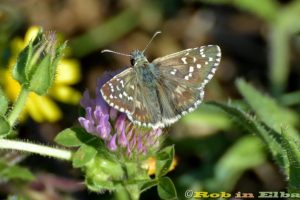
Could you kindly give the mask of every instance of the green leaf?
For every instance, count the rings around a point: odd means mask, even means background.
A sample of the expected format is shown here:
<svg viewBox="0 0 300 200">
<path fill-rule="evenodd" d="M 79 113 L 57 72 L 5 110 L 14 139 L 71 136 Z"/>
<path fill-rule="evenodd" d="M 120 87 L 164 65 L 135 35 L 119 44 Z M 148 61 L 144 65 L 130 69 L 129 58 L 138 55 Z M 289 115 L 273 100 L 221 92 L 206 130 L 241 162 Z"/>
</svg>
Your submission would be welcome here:
<svg viewBox="0 0 300 200">
<path fill-rule="evenodd" d="M 172 181 L 169 177 L 161 177 L 159 180 L 158 186 L 157 188 L 159 197 L 162 199 L 167 200 L 173 200 L 178 199 L 177 197 L 177 193 L 174 185 Z"/>
<path fill-rule="evenodd" d="M 299 192 L 300 184 L 300 169 L 299 171 L 300 165 L 300 147 L 298 142 L 298 144 L 286 134 L 286 130 L 284 129 L 282 129 L 282 145 L 284 148 L 287 154 L 287 157 L 289 161 L 289 180 L 288 191 L 291 192 Z"/>
<path fill-rule="evenodd" d="M 249 12 L 269 22 L 272 22 L 276 18 L 279 11 L 279 6 L 277 2 L 273 0 L 264 0 L 257 3 L 257 1 L 249 0 L 199 0 L 206 3 L 215 4 L 227 4 L 235 6 L 241 9 L 242 10 Z"/>
<path fill-rule="evenodd" d="M 222 157 L 215 166 L 214 171 L 215 175 L 213 179 L 207 182 L 207 186 L 209 189 L 209 191 L 219 190 L 226 191 L 231 191 L 234 187 L 241 176 L 246 170 L 253 168 L 262 164 L 266 161 L 266 154 L 263 147 L 263 144 L 259 138 L 251 136 L 245 136 L 237 141 Z"/>
<path fill-rule="evenodd" d="M 87 142 L 93 139 L 95 137 L 88 133 L 83 129 L 79 127 L 71 127 L 73 128 L 68 128 L 60 132 L 55 138 L 55 142 L 61 145 L 69 147 L 74 147 L 79 146 L 85 142 Z"/>
<path fill-rule="evenodd" d="M 275 26 L 276 26 L 280 29 L 285 31 L 290 34 L 294 34 L 298 32 L 300 29 L 299 21 L 300 13 L 300 2 L 298 1 L 293 1 L 283 8 L 279 14 L 278 20 L 276 22 Z"/>
<path fill-rule="evenodd" d="M 8 103 L 9 103 L 7 98 L 1 87 L 0 88 L 0 116 L 4 116 L 6 114 L 8 107 Z M 1 129 L 0 131 L 1 132 Z M 1 133 L 0 134 L 1 136 Z"/>
<path fill-rule="evenodd" d="M 168 171 L 173 161 L 175 152 L 174 147 L 175 146 L 170 146 L 166 147 L 158 152 L 156 159 L 157 159 L 156 164 L 156 170 L 155 175 L 157 178 L 160 177 L 164 176 Z"/>
<path fill-rule="evenodd" d="M 76 169 L 77 168 L 81 167 L 85 165 L 95 157 L 97 153 L 97 150 L 92 146 L 88 146 L 90 145 L 82 144 L 78 150 L 77 150 L 73 156 L 73 165 Z"/>
<path fill-rule="evenodd" d="M 9 122 L 2 116 L 0 116 L 0 138 L 8 134 L 9 134 L 9 133 L 11 129 Z"/>
<path fill-rule="evenodd" d="M 285 152 L 280 144 L 281 143 L 280 134 L 275 132 L 275 131 L 267 127 L 262 125 L 255 117 L 252 117 L 241 110 L 238 109 L 229 105 L 222 104 L 213 102 L 209 103 L 218 107 L 226 112 L 231 116 L 232 116 L 234 121 L 233 122 L 241 127 L 251 134 L 257 134 L 267 145 L 267 146 L 273 157 L 279 166 L 286 170 L 288 167 L 289 163 L 286 157 L 286 156 Z M 285 171 L 285 173 L 288 177 L 288 171 Z"/>
<path fill-rule="evenodd" d="M 31 181 L 35 179 L 34 175 L 26 168 L 19 166 L 10 166 L 1 161 L 0 162 L 0 179 L 9 180 L 16 180 Z"/>
<path fill-rule="evenodd" d="M 271 98 L 267 96 L 263 95 L 250 85 L 245 82 L 245 81 L 241 79 L 236 82 L 238 87 L 239 91 L 260 119 L 262 121 L 269 127 L 274 130 L 280 134 L 282 126 L 288 126 L 287 133 L 292 138 L 296 141 L 300 143 L 300 138 L 297 132 L 293 126 L 298 121 L 298 117 L 291 111 L 281 107 Z"/>
<path fill-rule="evenodd" d="M 141 191 L 141 193 L 159 184 L 157 183 L 160 182 L 156 179 L 151 179 L 149 180 L 142 180 L 135 182 L 138 184 Z"/>
<path fill-rule="evenodd" d="M 276 18 L 279 11 L 279 6 L 276 1 L 272 0 L 266 0 L 260 1 L 258 4 L 256 1 L 250 0 L 233 0 L 234 4 L 241 9 L 249 12 L 264 19 L 269 22 L 271 22 Z"/>
</svg>

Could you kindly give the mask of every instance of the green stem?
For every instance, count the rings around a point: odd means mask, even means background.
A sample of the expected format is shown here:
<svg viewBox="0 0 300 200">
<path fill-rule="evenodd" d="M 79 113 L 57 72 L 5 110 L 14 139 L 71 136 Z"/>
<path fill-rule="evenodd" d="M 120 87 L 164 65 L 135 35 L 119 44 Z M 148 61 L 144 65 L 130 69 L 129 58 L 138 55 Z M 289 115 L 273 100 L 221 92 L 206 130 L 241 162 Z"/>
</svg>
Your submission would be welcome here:
<svg viewBox="0 0 300 200">
<path fill-rule="evenodd" d="M 22 86 L 21 91 L 17 99 L 14 104 L 12 111 L 9 113 L 8 117 L 8 121 L 11 126 L 13 126 L 19 116 L 25 105 L 27 98 L 29 94 L 29 90 Z"/>
<path fill-rule="evenodd" d="M 0 149 L 6 149 L 15 150 L 33 153 L 38 154 L 43 156 L 47 156 L 59 159 L 67 160 L 71 160 L 72 154 L 72 152 L 68 150 L 60 149 L 37 144 L 30 143 L 28 142 L 20 141 L 5 139 L 0 139 Z"/>
</svg>

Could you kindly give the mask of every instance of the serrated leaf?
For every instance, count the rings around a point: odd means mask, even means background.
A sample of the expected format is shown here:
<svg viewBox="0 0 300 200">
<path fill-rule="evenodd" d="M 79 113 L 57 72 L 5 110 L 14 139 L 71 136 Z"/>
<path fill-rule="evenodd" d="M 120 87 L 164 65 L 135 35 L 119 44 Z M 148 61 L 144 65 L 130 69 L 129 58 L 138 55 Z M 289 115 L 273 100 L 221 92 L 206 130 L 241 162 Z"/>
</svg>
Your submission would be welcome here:
<svg viewBox="0 0 300 200">
<path fill-rule="evenodd" d="M 93 136 L 89 134 L 83 129 L 79 127 L 71 127 L 73 128 L 68 128 L 60 132 L 55 138 L 55 142 L 61 145 L 69 147 L 74 147 L 79 146 L 85 142 L 86 142 L 90 141 L 93 137 Z"/>
<path fill-rule="evenodd" d="M 290 137 L 294 138 L 298 142 L 300 142 L 300 138 L 298 133 L 292 125 L 298 120 L 296 116 L 290 111 L 281 107 L 271 98 L 267 96 L 263 95 L 250 85 L 245 82 L 245 81 L 241 79 L 236 82 L 239 91 L 260 119 L 262 121 L 269 127 L 280 134 L 282 126 L 288 126 L 287 133 Z"/>
<path fill-rule="evenodd" d="M 168 171 L 173 161 L 175 152 L 174 147 L 175 146 L 169 146 L 167 147 L 166 147 L 160 151 L 158 153 L 156 157 L 156 170 L 155 175 L 157 178 L 160 177 L 164 176 Z"/>
<path fill-rule="evenodd" d="M 289 160 L 289 182 L 288 191 L 291 192 L 299 192 L 300 184 L 300 169 L 299 171 L 300 165 L 300 148 L 299 143 L 297 144 L 293 139 L 289 138 L 285 132 L 287 130 L 283 129 L 282 130 L 282 145 L 284 148 L 286 152 L 288 160 Z"/>
<path fill-rule="evenodd" d="M 8 107 L 8 103 L 9 103 L 7 98 L 1 87 L 0 88 L 0 116 L 4 116 L 6 114 Z M 1 129 L 0 131 L 1 132 Z M 1 136 L 1 133 L 0 134 Z"/>
<path fill-rule="evenodd" d="M 167 200 L 173 200 L 178 199 L 177 197 L 177 193 L 174 185 L 172 181 L 169 177 L 161 177 L 159 180 L 158 186 L 157 188 L 159 197 L 162 199 Z"/>
<path fill-rule="evenodd" d="M 9 134 L 9 133 L 11 129 L 9 122 L 2 116 L 0 116 L 0 138 L 8 134 Z"/>
<path fill-rule="evenodd" d="M 88 146 L 90 145 L 82 144 L 78 150 L 77 150 L 73 156 L 72 162 L 74 167 L 77 168 L 81 167 L 85 165 L 95 157 L 97 153 L 97 150 L 92 146 Z"/>
</svg>

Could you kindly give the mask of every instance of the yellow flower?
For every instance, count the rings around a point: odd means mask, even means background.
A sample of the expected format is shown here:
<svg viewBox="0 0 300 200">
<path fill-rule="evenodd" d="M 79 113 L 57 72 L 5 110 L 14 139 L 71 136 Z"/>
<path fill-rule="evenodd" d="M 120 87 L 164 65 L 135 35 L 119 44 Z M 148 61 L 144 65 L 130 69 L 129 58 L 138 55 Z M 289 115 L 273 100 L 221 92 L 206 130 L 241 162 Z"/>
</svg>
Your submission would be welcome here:
<svg viewBox="0 0 300 200">
<path fill-rule="evenodd" d="M 150 157 L 144 162 L 142 167 L 148 170 L 148 175 L 154 175 L 156 171 L 156 158 L 154 157 Z M 176 156 L 173 160 L 171 165 L 169 169 L 168 170 L 168 171 L 172 171 L 176 167 L 178 162 Z"/>
<path fill-rule="evenodd" d="M 56 78 L 52 87 L 46 96 L 39 96 L 34 93 L 30 93 L 28 98 L 23 112 L 21 116 L 21 120 L 25 118 L 29 114 L 35 121 L 40 122 L 53 122 L 58 120 L 62 117 L 62 113 L 58 106 L 53 100 L 53 99 L 69 104 L 77 104 L 81 98 L 81 94 L 70 86 L 70 85 L 78 83 L 81 78 L 80 65 L 78 61 L 74 59 L 67 59 L 63 58 L 59 63 L 57 67 L 57 71 Z M 39 28 L 37 27 L 30 27 L 25 35 L 24 40 L 17 38 L 12 41 L 12 55 L 9 62 L 9 68 L 0 70 L 1 83 L 2 86 L 9 99 L 13 101 L 17 98 L 21 88 L 18 82 L 13 79 L 11 72 L 12 68 L 15 64 L 18 53 L 28 44 L 30 40 L 34 38 L 38 32 Z"/>
</svg>

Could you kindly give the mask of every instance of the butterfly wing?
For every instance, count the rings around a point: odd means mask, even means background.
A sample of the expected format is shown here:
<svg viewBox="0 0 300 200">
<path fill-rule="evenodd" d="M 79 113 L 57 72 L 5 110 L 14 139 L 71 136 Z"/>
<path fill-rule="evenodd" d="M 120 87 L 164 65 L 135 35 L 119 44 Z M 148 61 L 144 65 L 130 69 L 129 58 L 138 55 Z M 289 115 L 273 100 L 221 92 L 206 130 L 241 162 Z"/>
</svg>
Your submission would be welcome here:
<svg viewBox="0 0 300 200">
<path fill-rule="evenodd" d="M 157 97 L 156 91 L 138 83 L 136 78 L 136 74 L 133 68 L 129 68 L 118 74 L 103 85 L 101 89 L 101 93 L 105 101 L 112 107 L 122 112 L 125 112 L 130 120 L 135 124 L 151 127 L 151 124 L 155 124 L 157 120 L 161 118 L 159 107 L 160 107 Z"/>
<path fill-rule="evenodd" d="M 136 79 L 134 75 L 135 75 L 132 68 L 128 68 L 115 76 L 103 85 L 100 91 L 104 99 L 109 105 L 118 110 L 127 114 L 131 114 L 134 110 L 134 101 L 135 91 Z"/>
<path fill-rule="evenodd" d="M 162 117 L 163 124 L 172 124 L 184 115 L 196 109 L 203 99 L 204 95 L 204 88 L 205 86 L 213 76 L 220 62 L 221 56 L 221 52 L 219 47 L 215 45 L 211 45 L 207 46 L 203 46 L 198 48 L 189 49 L 163 57 L 154 60 L 153 62 L 159 69 L 161 73 L 161 77 L 158 83 L 160 102 L 163 108 Z"/>
<path fill-rule="evenodd" d="M 128 115 L 128 118 L 135 124 L 141 125 L 143 126 L 156 128 L 162 126 L 160 125 L 161 117 L 161 111 L 157 92 L 155 89 L 144 86 L 146 85 L 141 84 L 138 82 L 136 86 L 136 92 L 134 98 L 134 109 L 132 113 Z"/>
<path fill-rule="evenodd" d="M 153 62 L 160 70 L 163 77 L 168 79 L 175 80 L 182 84 L 183 83 L 188 85 L 199 88 L 203 88 L 213 76 L 220 62 L 221 58 L 221 51 L 218 45 L 209 45 L 196 48 L 189 49 L 159 58 L 155 59 Z"/>
</svg>

